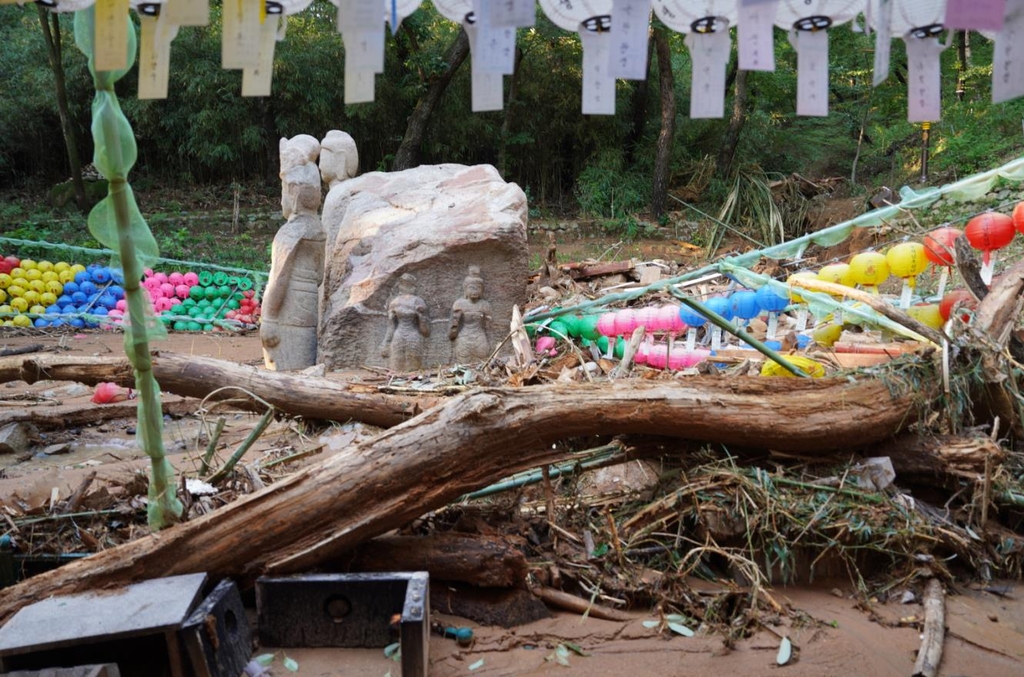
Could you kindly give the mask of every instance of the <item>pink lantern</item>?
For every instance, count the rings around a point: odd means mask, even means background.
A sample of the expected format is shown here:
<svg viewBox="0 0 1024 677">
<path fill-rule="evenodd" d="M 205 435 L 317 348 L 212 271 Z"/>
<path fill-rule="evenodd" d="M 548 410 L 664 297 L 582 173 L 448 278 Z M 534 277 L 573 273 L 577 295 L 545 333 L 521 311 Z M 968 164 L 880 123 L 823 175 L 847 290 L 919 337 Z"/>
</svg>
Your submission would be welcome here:
<svg viewBox="0 0 1024 677">
<path fill-rule="evenodd" d="M 662 369 L 666 369 L 668 358 L 667 345 L 655 343 L 649 348 L 647 356 L 647 364 L 653 368 Z"/>
<path fill-rule="evenodd" d="M 163 298 L 162 294 L 158 287 L 152 287 L 147 288 L 151 302 L 155 303 L 156 299 Z"/>
<path fill-rule="evenodd" d="M 171 309 L 171 304 L 169 299 L 165 297 L 162 297 L 155 300 L 154 304 L 156 311 L 160 312 Z"/>
<path fill-rule="evenodd" d="M 159 287 L 162 294 L 165 298 L 173 296 L 175 292 L 174 286 L 168 282 L 163 282 Z"/>
<path fill-rule="evenodd" d="M 601 335 L 606 336 L 616 336 L 615 312 L 607 312 L 600 315 L 598 319 L 597 328 Z"/>
<path fill-rule="evenodd" d="M 172 297 L 168 299 L 172 307 L 176 306 L 181 304 L 182 300 L 180 298 L 176 297 Z"/>
<path fill-rule="evenodd" d="M 644 365 L 648 363 L 649 349 L 649 345 L 645 342 L 639 345 L 636 353 L 634 356 L 634 363 L 638 365 Z"/>
<path fill-rule="evenodd" d="M 184 279 L 182 274 L 178 272 L 173 272 L 168 275 L 168 282 L 173 285 L 176 286 L 183 283 Z"/>
<path fill-rule="evenodd" d="M 655 331 L 652 326 L 654 322 L 654 317 L 656 310 L 654 307 L 646 306 L 635 311 L 635 321 L 637 326 L 644 326 L 648 333 Z"/>
<path fill-rule="evenodd" d="M 115 309 L 119 311 L 123 314 L 127 307 L 127 301 L 124 299 L 118 299 L 115 304 Z"/>
<path fill-rule="evenodd" d="M 153 275 L 154 279 L 156 279 L 159 284 L 168 283 L 168 278 L 166 274 L 161 272 L 158 272 Z"/>
<path fill-rule="evenodd" d="M 183 278 L 183 283 L 191 287 L 199 283 L 198 275 L 194 272 L 190 272 L 184 273 Z"/>
<path fill-rule="evenodd" d="M 154 271 L 149 268 L 145 268 L 144 273 L 145 277 L 151 277 L 154 275 Z"/>
<path fill-rule="evenodd" d="M 551 336 L 543 336 L 538 338 L 536 342 L 535 349 L 537 353 L 546 353 L 550 355 L 556 355 L 557 351 L 555 350 L 556 340 Z"/>
<path fill-rule="evenodd" d="M 658 311 L 659 324 L 662 331 L 675 333 L 686 328 L 679 316 L 678 307 L 670 304 L 659 307 Z"/>
<path fill-rule="evenodd" d="M 176 296 L 180 299 L 184 299 L 188 297 L 190 289 L 189 285 L 185 284 L 179 284 L 174 288 L 174 292 Z"/>
<path fill-rule="evenodd" d="M 630 308 L 626 308 L 616 312 L 614 317 L 615 335 L 630 337 L 637 326 L 636 311 Z"/>
<path fill-rule="evenodd" d="M 124 315 L 123 311 L 115 308 L 108 312 L 108 317 L 113 319 L 117 323 L 119 324 Z"/>
</svg>

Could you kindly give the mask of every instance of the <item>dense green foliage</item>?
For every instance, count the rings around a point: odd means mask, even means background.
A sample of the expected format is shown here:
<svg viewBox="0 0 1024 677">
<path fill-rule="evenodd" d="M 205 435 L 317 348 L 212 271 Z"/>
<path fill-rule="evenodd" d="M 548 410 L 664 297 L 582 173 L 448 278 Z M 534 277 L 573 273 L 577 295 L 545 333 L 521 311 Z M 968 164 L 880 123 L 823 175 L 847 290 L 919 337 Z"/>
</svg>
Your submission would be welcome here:
<svg viewBox="0 0 1024 677">
<path fill-rule="evenodd" d="M 344 48 L 334 28 L 335 9 L 325 0 L 316 0 L 310 9 L 289 20 L 286 40 L 277 46 L 272 97 L 252 99 L 241 98 L 241 72 L 220 69 L 219 4 L 214 4 L 210 27 L 181 29 L 173 44 L 169 99 L 162 101 L 136 101 L 134 71 L 118 84 L 118 94 L 139 137 L 138 187 L 241 183 L 272 186 L 275 180 L 278 138 L 305 132 L 320 137 L 332 127 L 349 131 L 359 145 L 362 172 L 389 168 L 417 99 L 445 67 L 443 55 L 458 31 L 426 2 L 386 43 L 386 73 L 378 77 L 375 103 L 346 106 L 343 101 Z M 433 117 L 421 153 L 422 162 L 492 163 L 527 190 L 536 207 L 617 220 L 644 212 L 649 201 L 654 150 L 660 122 L 658 64 L 652 59 L 648 84 L 618 81 L 618 115 L 607 117 L 580 115 L 581 48 L 577 37 L 556 29 L 539 11 L 536 28 L 520 30 L 518 44 L 522 51 L 514 99 L 508 101 L 512 78 L 506 77 L 506 110 L 475 115 L 469 111 L 469 63 L 460 68 Z M 843 26 L 830 30 L 831 112 L 827 119 L 795 117 L 796 55 L 780 30 L 776 32 L 777 72 L 750 74 L 748 110 L 732 171 L 768 177 L 797 171 L 806 176 L 850 176 L 855 162 L 859 185 L 899 185 L 917 178 L 921 127 L 906 122 L 906 57 L 901 40 L 893 40 L 892 76 L 876 90 L 871 87 L 873 39 Z M 50 72 L 34 7 L 3 6 L 0 12 L 0 184 L 47 186 L 67 178 L 68 173 Z M 1020 152 L 1024 101 L 990 104 L 992 42 L 973 32 L 962 101 L 956 97 L 959 60 L 955 44 L 943 54 L 943 119 L 932 130 L 932 181 L 943 181 L 987 168 Z M 722 204 L 735 184 L 732 177 L 716 176 L 712 166 L 730 120 L 689 120 L 690 59 L 679 34 L 671 35 L 677 107 L 671 186 L 692 186 L 705 204 Z M 89 80 L 82 54 L 71 48 L 70 17 L 63 17 L 63 58 L 70 103 L 83 158 L 91 157 L 88 127 Z"/>
</svg>

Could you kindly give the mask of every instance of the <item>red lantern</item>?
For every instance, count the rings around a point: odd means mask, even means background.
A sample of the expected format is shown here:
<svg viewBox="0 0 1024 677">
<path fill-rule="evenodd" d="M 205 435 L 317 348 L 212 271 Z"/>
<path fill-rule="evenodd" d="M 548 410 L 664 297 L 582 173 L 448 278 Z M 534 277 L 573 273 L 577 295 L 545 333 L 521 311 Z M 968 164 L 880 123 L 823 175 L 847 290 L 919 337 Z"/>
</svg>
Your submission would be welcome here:
<svg viewBox="0 0 1024 677">
<path fill-rule="evenodd" d="M 983 264 L 988 265 L 991 258 L 991 253 L 1010 244 L 1015 234 L 1013 218 L 996 212 L 986 212 L 971 219 L 966 226 L 965 234 L 972 247 L 983 252 Z"/>
<path fill-rule="evenodd" d="M 944 227 L 931 232 L 924 239 L 925 255 L 934 265 L 949 267 L 955 265 L 954 244 L 956 239 L 963 234 L 958 228 Z M 1022 218 L 1024 218 L 1024 210 L 1022 210 Z"/>
<path fill-rule="evenodd" d="M 995 262 L 994 252 L 1010 244 L 1015 234 L 1013 219 L 1009 216 L 994 212 L 987 212 L 971 219 L 966 226 L 965 235 L 972 246 L 983 252 L 983 264 L 980 272 L 981 278 L 985 284 L 991 284 Z"/>
<path fill-rule="evenodd" d="M 1024 202 L 1020 202 L 1014 209 L 1012 213 L 1012 220 L 1017 231 L 1024 233 Z"/>
<path fill-rule="evenodd" d="M 944 296 L 939 305 L 939 312 L 944 321 L 948 321 L 954 306 L 959 305 L 974 310 L 977 306 L 977 301 L 971 292 L 964 290 L 955 290 Z M 969 315 L 963 314 L 960 318 L 965 322 L 969 321 Z"/>
</svg>

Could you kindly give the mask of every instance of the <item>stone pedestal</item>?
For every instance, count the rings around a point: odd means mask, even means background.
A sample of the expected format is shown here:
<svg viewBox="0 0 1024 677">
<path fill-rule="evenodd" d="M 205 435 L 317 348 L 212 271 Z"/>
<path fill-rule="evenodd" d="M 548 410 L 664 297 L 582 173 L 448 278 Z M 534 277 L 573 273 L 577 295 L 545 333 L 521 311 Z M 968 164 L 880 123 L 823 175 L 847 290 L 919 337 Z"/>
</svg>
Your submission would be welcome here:
<svg viewBox="0 0 1024 677">
<path fill-rule="evenodd" d="M 457 362 L 456 355 L 480 355 L 480 349 L 466 350 L 467 341 L 477 344 L 483 326 L 491 350 L 507 335 L 513 305 L 524 303 L 528 270 L 526 196 L 517 185 L 505 182 L 493 167 L 446 164 L 420 167 L 396 173 L 371 173 L 339 183 L 330 190 L 323 214 L 324 231 L 329 234 L 320 310 L 318 359 L 331 369 L 369 365 L 394 368 L 400 371 L 432 368 Z M 410 352 L 421 352 L 420 367 L 408 361 Z M 394 347 L 405 357 L 393 364 Z"/>
</svg>

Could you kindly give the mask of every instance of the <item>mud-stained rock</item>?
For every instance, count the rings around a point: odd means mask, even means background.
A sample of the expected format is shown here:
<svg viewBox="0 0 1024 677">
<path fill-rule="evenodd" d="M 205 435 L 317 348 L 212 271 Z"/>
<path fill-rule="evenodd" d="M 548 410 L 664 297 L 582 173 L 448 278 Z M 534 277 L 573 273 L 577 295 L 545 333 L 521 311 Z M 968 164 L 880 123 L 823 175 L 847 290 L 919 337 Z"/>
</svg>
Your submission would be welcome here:
<svg viewBox="0 0 1024 677">
<path fill-rule="evenodd" d="M 323 223 L 328 236 L 319 328 L 319 360 L 331 369 L 367 365 L 386 366 L 398 371 L 425 369 L 471 359 L 478 361 L 501 342 L 508 330 L 512 305 L 524 303 L 528 268 L 526 194 L 515 184 L 505 182 L 493 167 L 447 164 L 421 167 L 400 172 L 366 174 L 333 187 L 324 206 Z"/>
</svg>

